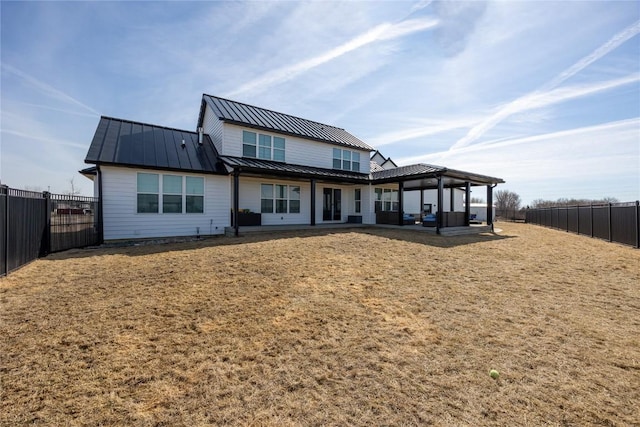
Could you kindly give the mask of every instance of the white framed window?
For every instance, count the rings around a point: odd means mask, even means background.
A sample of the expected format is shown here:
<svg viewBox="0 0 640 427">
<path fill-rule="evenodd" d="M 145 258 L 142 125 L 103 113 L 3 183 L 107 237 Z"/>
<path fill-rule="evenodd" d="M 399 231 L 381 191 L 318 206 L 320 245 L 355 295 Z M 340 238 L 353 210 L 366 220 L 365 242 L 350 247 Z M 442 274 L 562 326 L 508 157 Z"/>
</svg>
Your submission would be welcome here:
<svg viewBox="0 0 640 427">
<path fill-rule="evenodd" d="M 256 158 L 257 135 L 255 132 L 243 131 L 243 157 L 251 157 Z"/>
<path fill-rule="evenodd" d="M 137 173 L 137 213 L 159 213 L 159 174 L 145 173 Z"/>
<path fill-rule="evenodd" d="M 261 213 L 289 213 L 300 213 L 300 187 L 298 186 L 279 184 L 261 184 Z"/>
<path fill-rule="evenodd" d="M 343 170 L 359 172 L 360 170 L 360 153 L 353 151 L 333 148 L 333 168 Z"/>
<path fill-rule="evenodd" d="M 137 173 L 137 213 L 188 214 L 204 213 L 204 177 L 198 177 L 169 174 L 145 173 Z"/>
<path fill-rule="evenodd" d="M 266 160 L 285 161 L 285 138 L 281 137 L 275 136 L 243 130 L 243 157 L 257 158 Z"/>
<path fill-rule="evenodd" d="M 385 188 L 375 188 L 375 211 L 396 211 L 399 209 L 398 194 L 398 190 L 391 189 Z"/>
<path fill-rule="evenodd" d="M 162 213 L 183 213 L 182 206 L 183 182 L 182 176 L 176 175 L 162 175 L 162 191 L 163 195 L 162 200 Z"/>
<path fill-rule="evenodd" d="M 204 213 L 204 177 L 196 177 L 186 176 L 185 192 L 186 194 L 186 213 Z"/>
</svg>

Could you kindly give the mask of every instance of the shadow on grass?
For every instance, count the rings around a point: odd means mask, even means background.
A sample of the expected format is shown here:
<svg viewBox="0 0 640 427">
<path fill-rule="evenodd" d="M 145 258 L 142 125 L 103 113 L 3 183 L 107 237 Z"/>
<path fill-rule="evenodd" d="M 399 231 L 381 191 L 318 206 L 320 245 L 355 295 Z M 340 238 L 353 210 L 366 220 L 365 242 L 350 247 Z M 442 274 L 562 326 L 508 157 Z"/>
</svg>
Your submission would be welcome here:
<svg viewBox="0 0 640 427">
<path fill-rule="evenodd" d="M 59 260 L 100 256 L 118 255 L 131 256 L 143 256 L 166 252 L 194 250 L 211 247 L 248 244 L 288 239 L 301 239 L 319 236 L 342 235 L 357 233 L 441 248 L 453 248 L 459 246 L 496 241 L 516 237 L 492 233 L 452 236 L 446 236 L 417 232 L 413 230 L 379 228 L 371 227 L 339 228 L 328 228 L 258 232 L 243 234 L 237 237 L 215 236 L 197 239 L 161 239 L 130 241 L 106 244 L 101 246 L 81 249 L 73 249 L 49 255 L 44 260 Z M 367 247 L 362 250 L 370 250 L 373 248 Z"/>
</svg>

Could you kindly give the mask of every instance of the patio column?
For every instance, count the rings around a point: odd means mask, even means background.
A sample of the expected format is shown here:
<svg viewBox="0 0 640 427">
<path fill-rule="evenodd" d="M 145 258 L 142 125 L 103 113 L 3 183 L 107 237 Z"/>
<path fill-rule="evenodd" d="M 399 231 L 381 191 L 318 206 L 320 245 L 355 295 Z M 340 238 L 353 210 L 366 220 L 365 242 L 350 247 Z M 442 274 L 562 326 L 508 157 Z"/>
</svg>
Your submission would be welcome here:
<svg viewBox="0 0 640 427">
<path fill-rule="evenodd" d="M 468 226 L 470 225 L 470 210 L 471 190 L 470 188 L 471 186 L 469 182 L 465 182 L 465 225 Z"/>
<path fill-rule="evenodd" d="M 440 234 L 440 229 L 442 228 L 444 211 L 443 208 L 443 180 L 441 176 L 438 176 L 437 181 L 437 204 L 438 204 L 437 208 L 436 229 L 437 234 Z"/>
<path fill-rule="evenodd" d="M 450 207 L 449 211 L 452 212 L 454 212 L 455 211 L 454 206 L 454 187 L 452 187 L 449 189 L 450 193 Z"/>
<path fill-rule="evenodd" d="M 403 224 L 404 226 L 403 213 L 403 192 L 404 184 L 401 180 L 398 184 L 398 225 L 402 226 Z"/>
<path fill-rule="evenodd" d="M 491 185 L 487 185 L 487 225 L 491 225 L 493 231 L 493 186 Z"/>
<path fill-rule="evenodd" d="M 424 213 L 424 189 L 421 188 L 420 191 L 420 206 L 419 210 L 420 214 L 420 221 L 422 222 L 423 217 Z"/>
<path fill-rule="evenodd" d="M 233 217 L 234 233 L 236 237 L 239 236 L 239 225 L 238 221 L 239 217 L 238 213 L 239 209 L 239 179 L 240 171 L 234 169 L 233 178 Z"/>
<path fill-rule="evenodd" d="M 316 223 L 316 180 L 311 178 L 310 183 L 310 210 L 310 225 L 315 227 Z"/>
</svg>

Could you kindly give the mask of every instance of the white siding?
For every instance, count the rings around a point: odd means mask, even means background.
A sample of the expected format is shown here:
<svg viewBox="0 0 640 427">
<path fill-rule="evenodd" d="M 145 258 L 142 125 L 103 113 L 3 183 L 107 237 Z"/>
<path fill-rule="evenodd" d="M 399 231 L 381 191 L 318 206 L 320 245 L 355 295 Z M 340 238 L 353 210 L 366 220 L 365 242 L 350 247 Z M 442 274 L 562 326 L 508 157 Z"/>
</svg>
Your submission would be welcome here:
<svg viewBox="0 0 640 427">
<path fill-rule="evenodd" d="M 212 140 L 217 151 L 221 154 L 223 153 L 223 122 L 219 120 L 220 119 L 214 115 L 208 105 L 206 105 L 204 117 L 203 121 L 203 125 L 204 133 L 209 135 Z"/>
<path fill-rule="evenodd" d="M 349 149 L 360 153 L 360 172 L 368 174 L 370 170 L 369 155 L 369 151 L 352 149 L 332 144 L 325 143 L 284 135 L 285 141 L 285 159 L 286 163 L 324 168 L 329 169 L 333 169 L 333 148 Z M 224 126 L 224 141 L 222 145 L 223 149 L 220 153 L 224 155 L 242 157 L 242 131 L 244 130 L 276 136 L 284 136 L 280 134 L 243 127 L 225 123 Z"/>
<path fill-rule="evenodd" d="M 230 188 L 229 177 L 223 176 L 204 175 L 205 181 L 204 214 L 137 214 L 137 173 L 163 173 L 159 171 L 137 170 L 137 169 L 101 166 L 102 176 L 104 235 L 105 240 L 160 237 L 183 236 L 195 236 L 198 232 L 198 226 L 200 235 L 223 234 L 225 227 L 230 225 Z M 183 174 L 191 176 L 204 176 L 193 174 Z M 177 172 L 166 172 L 173 174 Z"/>
</svg>

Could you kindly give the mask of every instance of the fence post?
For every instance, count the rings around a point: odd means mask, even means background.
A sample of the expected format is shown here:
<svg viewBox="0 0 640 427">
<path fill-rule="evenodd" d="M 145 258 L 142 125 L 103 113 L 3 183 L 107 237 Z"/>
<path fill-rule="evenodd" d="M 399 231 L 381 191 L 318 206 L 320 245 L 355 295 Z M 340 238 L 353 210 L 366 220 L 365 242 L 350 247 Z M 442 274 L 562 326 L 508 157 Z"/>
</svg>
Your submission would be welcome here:
<svg viewBox="0 0 640 427">
<path fill-rule="evenodd" d="M 579 221 L 580 213 L 580 205 L 577 205 L 576 208 L 576 223 L 577 221 L 576 228 L 576 232 L 579 236 L 580 232 L 580 219 Z"/>
<path fill-rule="evenodd" d="M 593 205 L 591 202 L 590 207 L 590 237 L 594 238 L 593 223 Z"/>
<path fill-rule="evenodd" d="M 40 253 L 40 257 L 46 256 L 51 253 L 51 193 L 46 191 L 42 193 L 45 200 L 45 210 L 44 214 L 45 218 L 45 227 L 42 238 Z"/>
<path fill-rule="evenodd" d="M 636 200 L 636 249 L 640 249 L 640 201 Z"/>
<path fill-rule="evenodd" d="M 3 223 L 4 231 L 4 242 L 5 246 L 4 257 L 4 272 L 0 272 L 5 275 L 8 275 L 9 265 L 8 266 L 9 258 L 9 197 L 9 187 L 5 185 L 0 186 L 4 189 L 5 196 L 5 200 L 4 225 Z"/>
<path fill-rule="evenodd" d="M 609 242 L 612 242 L 612 203 L 608 203 L 608 228 Z"/>
</svg>

